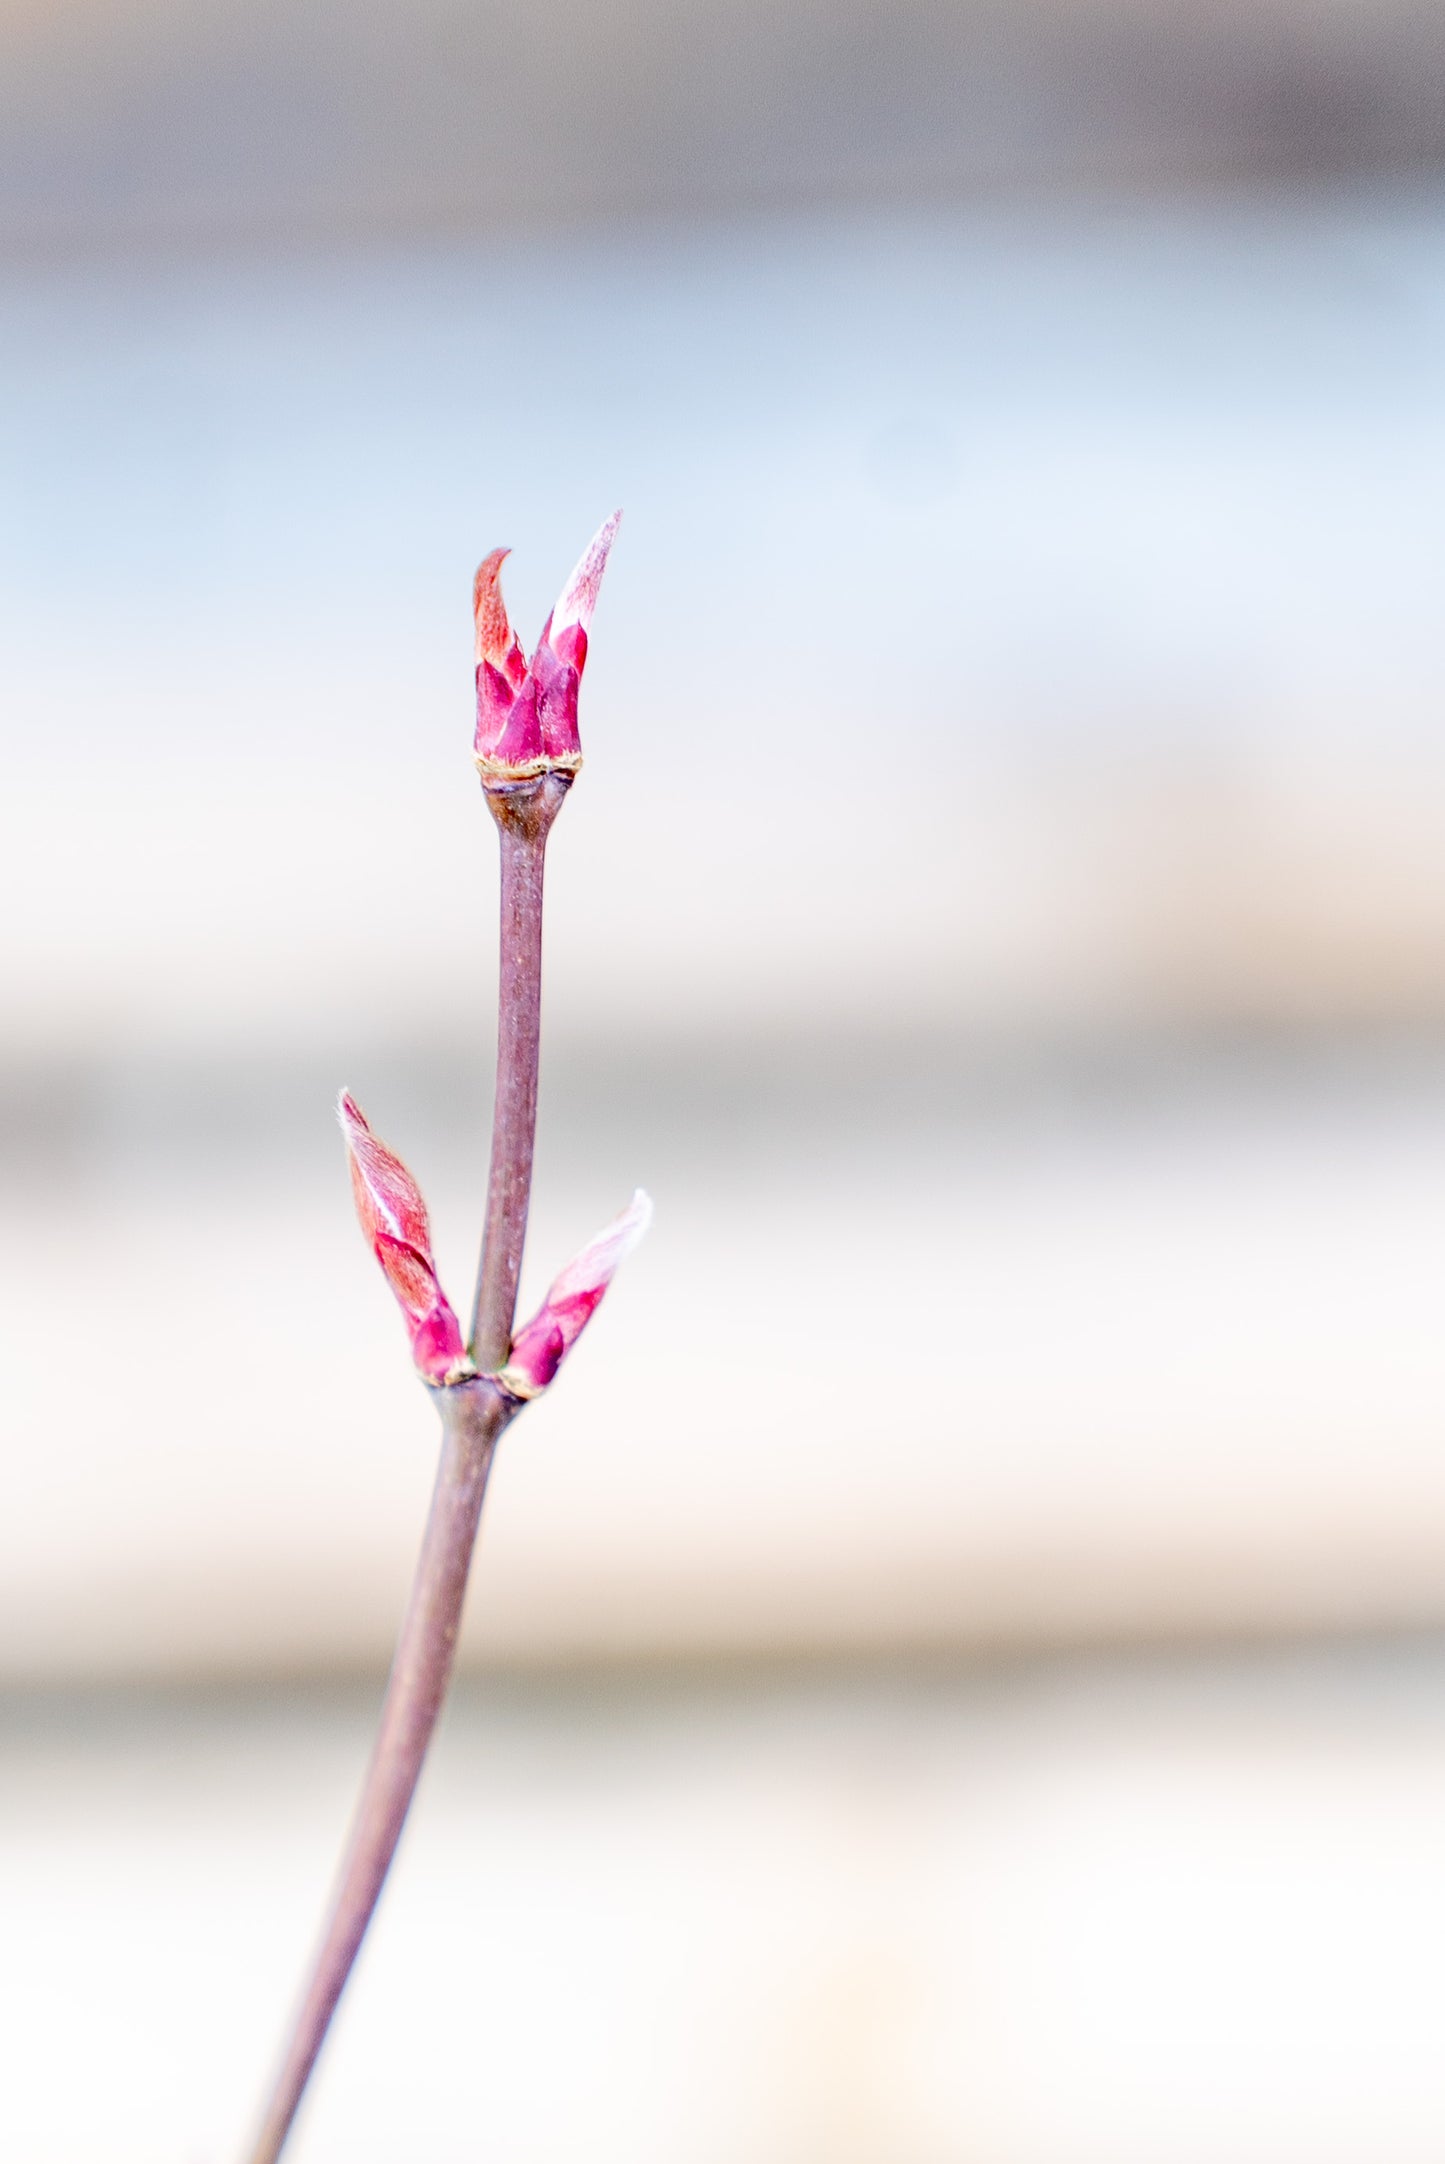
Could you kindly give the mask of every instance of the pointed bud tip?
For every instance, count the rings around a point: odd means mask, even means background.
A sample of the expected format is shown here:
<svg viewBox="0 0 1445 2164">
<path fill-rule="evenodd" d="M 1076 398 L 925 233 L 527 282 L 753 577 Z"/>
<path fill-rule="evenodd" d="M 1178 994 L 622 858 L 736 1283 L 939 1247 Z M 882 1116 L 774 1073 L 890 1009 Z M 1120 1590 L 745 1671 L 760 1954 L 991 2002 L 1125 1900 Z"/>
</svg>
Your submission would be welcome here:
<svg viewBox="0 0 1445 2164">
<path fill-rule="evenodd" d="M 619 1255 L 626 1255 L 632 1251 L 650 1228 L 655 1213 L 652 1198 L 643 1188 L 637 1188 L 628 1204 L 615 1221 L 621 1230 L 621 1236 L 626 1243 L 619 1250 Z"/>
<path fill-rule="evenodd" d="M 553 641 L 565 629 L 576 623 L 585 632 L 590 624 L 602 578 L 623 515 L 620 509 L 603 522 L 571 573 L 549 622 Z"/>
<path fill-rule="evenodd" d="M 640 1188 L 635 1191 L 630 1203 L 601 1229 L 559 1275 L 549 1292 L 549 1302 L 605 1287 L 624 1258 L 634 1250 L 650 1226 L 653 1215 L 653 1204 L 646 1192 Z"/>
<path fill-rule="evenodd" d="M 475 653 L 477 662 L 489 661 L 496 667 L 504 667 L 513 643 L 513 634 L 500 587 L 500 568 L 511 552 L 507 547 L 491 550 L 478 566 L 473 579 L 473 604 L 475 631 Z"/>
<path fill-rule="evenodd" d="M 344 1131 L 356 1126 L 366 1129 L 367 1123 L 349 1090 L 344 1087 L 338 1093 L 336 1109 L 338 1119 Z"/>
<path fill-rule="evenodd" d="M 378 1138 L 349 1092 L 344 1090 L 339 1094 L 337 1110 L 350 1164 L 354 1199 L 365 1234 L 371 1241 L 382 1231 L 402 1239 L 430 1257 L 430 1233 L 426 1207 L 418 1184 L 402 1160 Z"/>
</svg>

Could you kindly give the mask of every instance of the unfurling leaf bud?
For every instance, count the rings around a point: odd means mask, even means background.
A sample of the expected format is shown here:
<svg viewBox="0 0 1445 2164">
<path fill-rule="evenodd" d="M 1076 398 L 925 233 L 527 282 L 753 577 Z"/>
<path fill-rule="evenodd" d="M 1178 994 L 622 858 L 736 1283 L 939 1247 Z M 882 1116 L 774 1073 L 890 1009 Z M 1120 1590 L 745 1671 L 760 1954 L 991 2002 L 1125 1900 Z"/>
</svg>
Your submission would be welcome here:
<svg viewBox="0 0 1445 2164">
<path fill-rule="evenodd" d="M 629 1205 L 593 1238 L 553 1282 L 539 1311 L 517 1333 L 507 1362 L 494 1379 L 512 1396 L 523 1399 L 535 1398 L 548 1386 L 565 1356 L 599 1304 L 621 1260 L 636 1246 L 651 1222 L 653 1208 L 650 1198 L 639 1188 Z"/>
<path fill-rule="evenodd" d="M 476 1373 L 466 1353 L 458 1320 L 440 1287 L 433 1258 L 428 1214 L 419 1187 L 400 1159 L 376 1138 L 349 1092 L 341 1092 L 337 1111 L 347 1147 L 354 1197 L 361 1226 L 405 1316 L 416 1367 L 428 1382 L 438 1385 L 452 1384 Z"/>
<path fill-rule="evenodd" d="M 480 565 L 474 578 L 474 598 L 477 713 L 475 758 L 484 786 L 508 786 L 552 773 L 575 775 L 582 761 L 578 728 L 578 691 L 588 649 L 588 629 L 607 560 L 621 516 L 620 511 L 605 522 L 572 573 L 528 663 L 509 621 L 498 582 L 507 549 L 493 550 Z"/>
</svg>

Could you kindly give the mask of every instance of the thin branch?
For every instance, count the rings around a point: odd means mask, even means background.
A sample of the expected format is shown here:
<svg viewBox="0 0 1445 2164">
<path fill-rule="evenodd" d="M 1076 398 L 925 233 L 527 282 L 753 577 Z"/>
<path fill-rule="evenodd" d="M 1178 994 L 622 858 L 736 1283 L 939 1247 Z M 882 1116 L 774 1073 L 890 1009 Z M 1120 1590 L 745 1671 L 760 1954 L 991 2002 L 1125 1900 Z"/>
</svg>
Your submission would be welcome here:
<svg viewBox="0 0 1445 2164">
<path fill-rule="evenodd" d="M 434 1390 L 444 1423 L 440 1466 L 419 1562 L 383 1705 L 380 1730 L 318 1952 L 249 2164 L 277 2163 L 379 1898 L 408 1813 L 449 1680 L 488 1472 L 497 1440 L 520 1404 L 482 1378 Z M 485 792 L 501 839 L 501 918 L 497 1077 L 487 1212 L 476 1300 L 474 1360 L 485 1372 L 500 1369 L 509 1352 L 530 1198 L 538 1084 L 544 859 L 547 835 L 567 790 L 567 778 L 549 775 L 513 788 Z"/>
<path fill-rule="evenodd" d="M 481 1379 L 435 1391 L 443 1422 L 442 1452 L 422 1549 L 386 1692 L 379 1732 L 308 1987 L 297 2011 L 281 2065 L 248 2164 L 277 2164 L 377 1902 L 402 1831 L 450 1678 L 469 1571 L 488 1475 L 497 1440 L 518 1406 Z"/>
<path fill-rule="evenodd" d="M 536 1124 L 540 1034 L 544 869 L 547 838 L 571 777 L 551 774 L 511 788 L 489 788 L 485 795 L 500 836 L 500 932 L 497 1066 L 487 1207 L 471 1331 L 471 1356 L 482 1372 L 495 1372 L 505 1361 L 510 1348 L 530 1202 Z"/>
<path fill-rule="evenodd" d="M 497 1072 L 487 1209 L 468 1356 L 436 1272 L 422 1192 L 400 1159 L 380 1142 L 347 1092 L 339 1103 L 360 1222 L 406 1319 L 414 1361 L 442 1412 L 443 1443 L 430 1515 L 382 1710 L 381 1724 L 318 1952 L 248 2164 L 277 2164 L 385 1882 L 448 1686 L 490 1464 L 500 1435 L 526 1399 L 540 1394 L 598 1303 L 620 1259 L 645 1227 L 651 1207 L 642 1194 L 563 1270 L 518 1341 L 516 1370 L 507 1369 L 530 1200 L 538 1088 L 544 863 L 547 835 L 581 761 L 575 707 L 592 609 L 618 520 L 613 516 L 585 552 L 527 665 L 512 633 L 496 582 L 504 550 L 485 559 L 474 582 L 478 709 L 475 759 L 500 840 L 501 919 Z"/>
</svg>

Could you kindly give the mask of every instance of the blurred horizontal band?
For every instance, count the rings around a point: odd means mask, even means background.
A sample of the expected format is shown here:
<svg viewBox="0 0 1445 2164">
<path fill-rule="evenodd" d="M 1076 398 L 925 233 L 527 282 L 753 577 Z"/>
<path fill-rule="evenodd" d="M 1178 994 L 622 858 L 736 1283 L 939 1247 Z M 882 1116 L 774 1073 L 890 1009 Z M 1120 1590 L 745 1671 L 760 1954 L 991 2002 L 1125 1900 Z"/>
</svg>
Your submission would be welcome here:
<svg viewBox="0 0 1445 2164">
<path fill-rule="evenodd" d="M 706 7 L 507 1 L 465 10 L 433 0 L 402 10 L 321 0 L 305 5 L 108 5 L 12 6 L 0 28 L 0 248 L 104 247 L 107 243 L 483 230 L 545 218 L 608 218 L 1090 183 L 1126 186 L 1423 171 L 1445 160 L 1445 111 L 1435 91 L 1445 65 L 1445 18 L 1405 0 L 1230 0 L 1189 8 L 1154 0 L 966 0 L 728 0 Z"/>
</svg>

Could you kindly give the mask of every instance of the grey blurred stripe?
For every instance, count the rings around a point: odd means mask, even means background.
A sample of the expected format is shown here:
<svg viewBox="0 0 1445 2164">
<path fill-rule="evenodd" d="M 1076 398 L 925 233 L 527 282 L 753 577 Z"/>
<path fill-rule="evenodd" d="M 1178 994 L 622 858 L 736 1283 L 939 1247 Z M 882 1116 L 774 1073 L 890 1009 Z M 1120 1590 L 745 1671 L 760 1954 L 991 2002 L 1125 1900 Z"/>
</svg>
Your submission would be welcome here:
<svg viewBox="0 0 1445 2164">
<path fill-rule="evenodd" d="M 731 0 L 685 8 L 670 0 L 509 0 L 472 8 L 431 0 L 403 9 L 315 0 L 306 3 L 82 5 L 10 5 L 0 29 L 0 243 L 16 249 L 135 241 L 475 229 L 534 219 L 694 213 L 760 204 L 921 197 L 1085 181 L 1124 184 L 1421 171 L 1445 160 L 1445 13 L 1404 0 L 1222 0 L 1181 9 L 1150 0 L 968 0 Z"/>
</svg>

